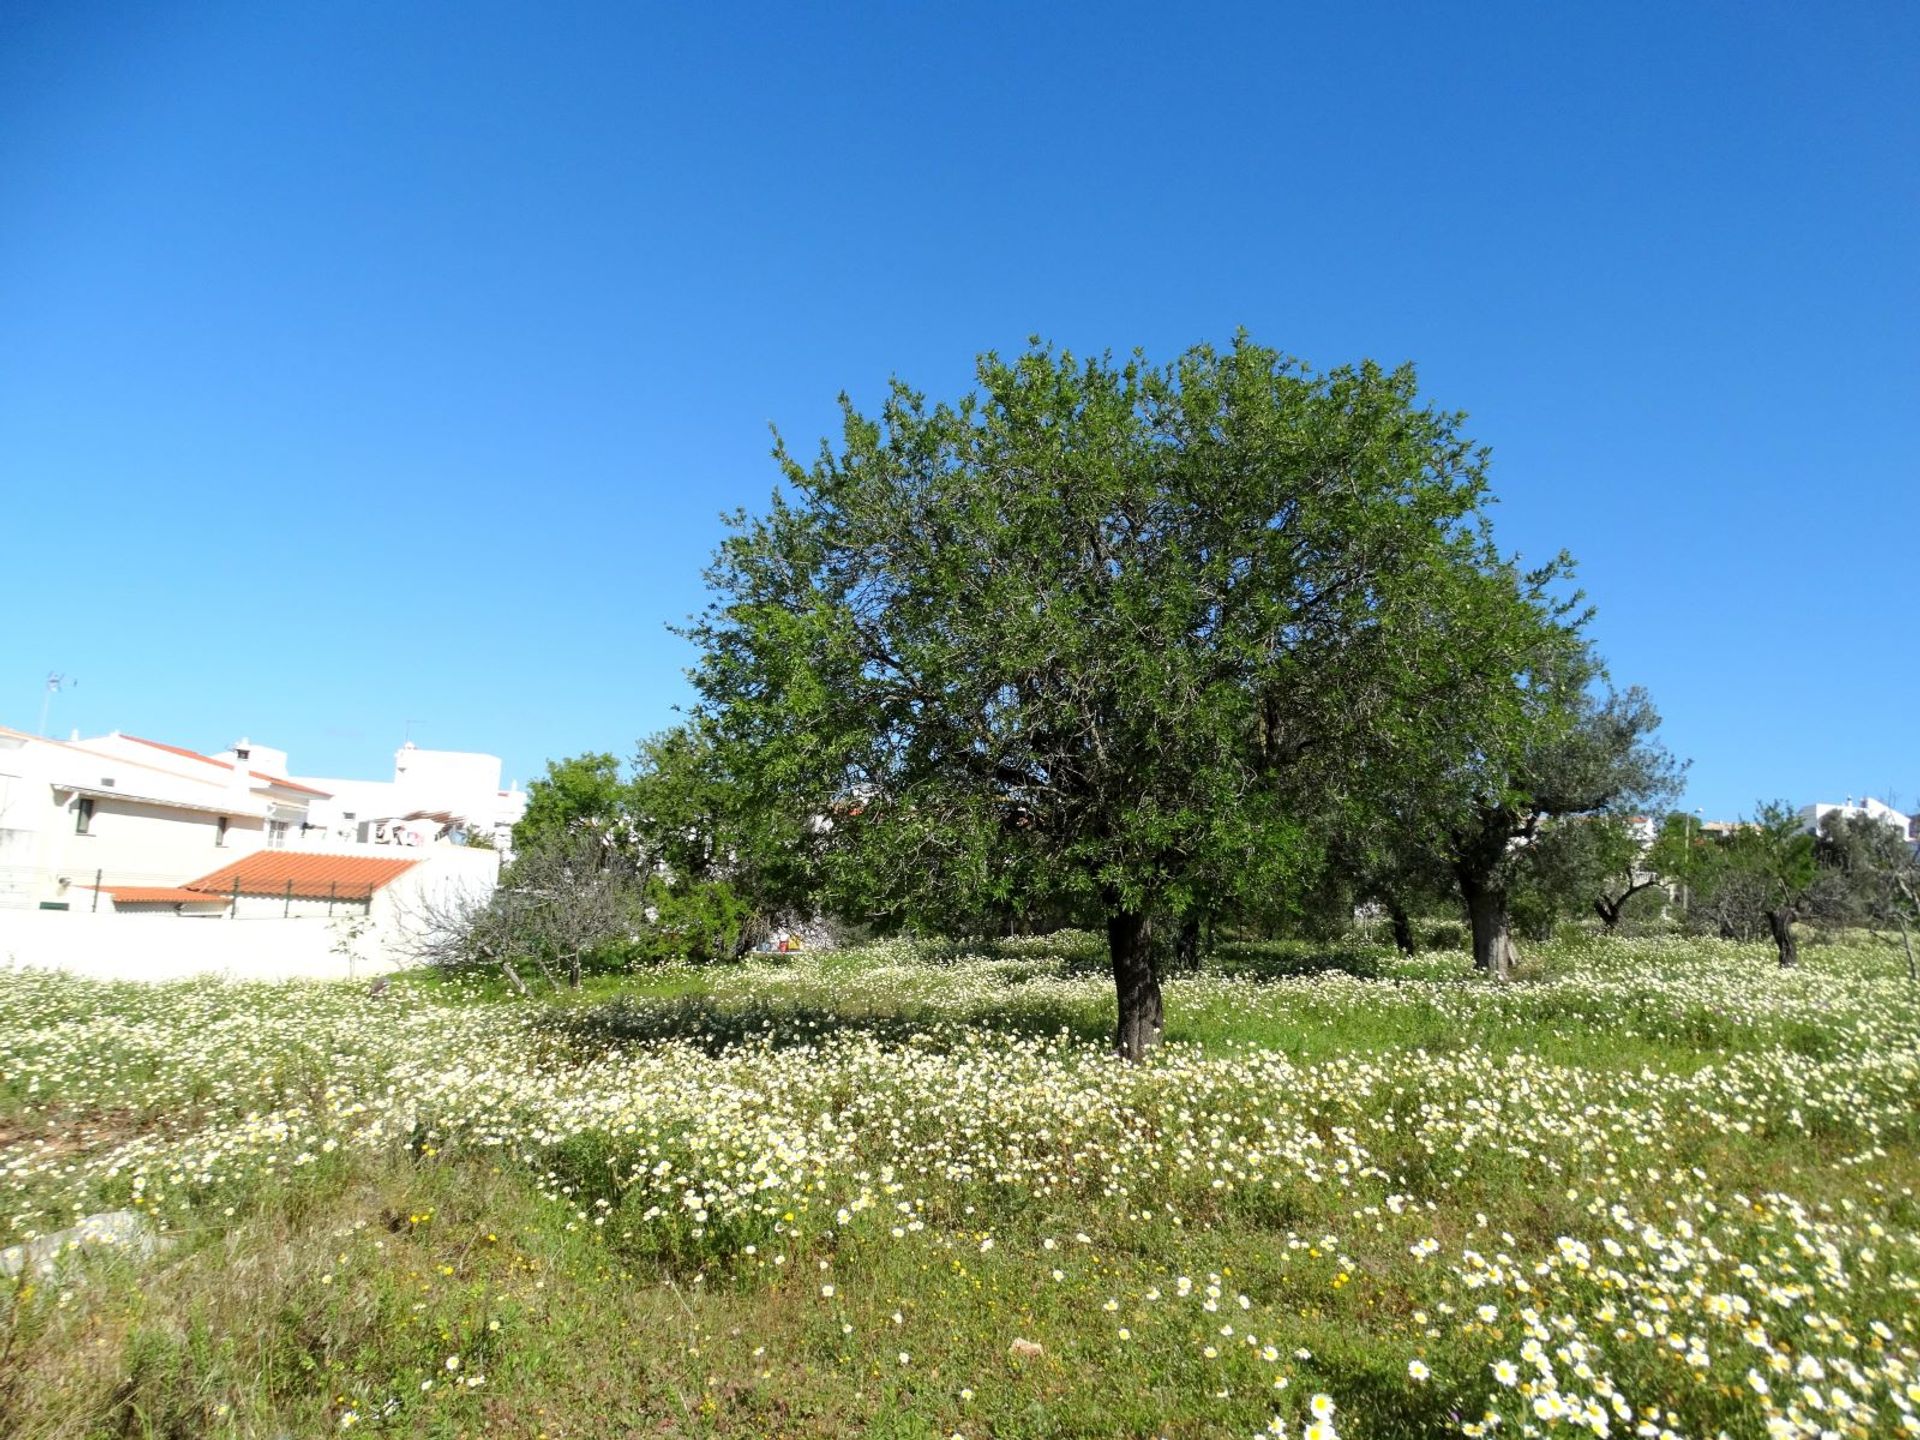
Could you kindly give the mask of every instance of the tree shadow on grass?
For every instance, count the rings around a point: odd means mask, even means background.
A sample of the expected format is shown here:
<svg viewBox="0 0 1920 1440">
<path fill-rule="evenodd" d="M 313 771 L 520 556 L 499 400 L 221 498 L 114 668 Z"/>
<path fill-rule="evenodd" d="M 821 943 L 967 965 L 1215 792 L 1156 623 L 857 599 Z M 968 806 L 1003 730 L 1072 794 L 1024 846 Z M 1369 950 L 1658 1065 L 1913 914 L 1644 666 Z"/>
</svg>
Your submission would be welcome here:
<svg viewBox="0 0 1920 1440">
<path fill-rule="evenodd" d="M 545 1008 L 534 1017 L 536 1027 L 569 1047 L 590 1050 L 633 1048 L 668 1042 L 689 1045 L 714 1058 L 744 1048 L 788 1049 L 827 1043 L 843 1037 L 871 1039 L 883 1045 L 906 1046 L 943 1053 L 967 1047 L 981 1032 L 1021 1039 L 1044 1039 L 1064 1034 L 1073 1042 L 1110 1043 L 1110 1023 L 1066 1004 L 1023 1001 L 1014 1006 L 987 1006 L 956 1014 L 860 1007 L 836 1008 L 807 1003 L 738 1001 L 698 993 L 661 999 L 622 998 L 594 1006 Z"/>
<path fill-rule="evenodd" d="M 1387 978 L 1387 972 L 1378 954 L 1352 947 L 1310 947 L 1272 943 L 1249 942 L 1222 946 L 1206 967 L 1214 974 L 1255 980 L 1307 978 L 1329 974 L 1343 974 L 1354 978 L 1371 980 Z"/>
</svg>

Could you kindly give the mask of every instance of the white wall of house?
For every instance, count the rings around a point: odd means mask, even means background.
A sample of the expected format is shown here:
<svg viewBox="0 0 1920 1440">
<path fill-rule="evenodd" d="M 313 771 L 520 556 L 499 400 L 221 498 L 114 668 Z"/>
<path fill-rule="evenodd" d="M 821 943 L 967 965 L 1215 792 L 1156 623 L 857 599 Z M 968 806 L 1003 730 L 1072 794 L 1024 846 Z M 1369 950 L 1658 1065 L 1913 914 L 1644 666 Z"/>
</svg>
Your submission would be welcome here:
<svg viewBox="0 0 1920 1440">
<path fill-rule="evenodd" d="M 92 893 L 74 894 L 76 887 L 94 882 L 167 886 L 200 875 L 264 843 L 267 808 L 262 799 L 216 782 L 185 777 L 158 767 L 15 731 L 0 730 L 0 906 L 92 902 Z M 82 800 L 91 799 L 93 813 L 84 833 L 77 833 Z M 225 847 L 216 844 L 222 815 L 228 819 Z"/>
<path fill-rule="evenodd" d="M 374 894 L 369 913 L 376 929 L 384 938 L 399 941 L 420 930 L 434 917 L 457 913 L 484 903 L 497 886 L 502 858 L 496 850 L 447 846 L 425 852 L 422 861 Z"/>
<path fill-rule="evenodd" d="M 85 834 L 73 827 L 79 802 L 67 805 L 67 824 L 53 835 L 55 857 L 49 867 L 66 876 L 72 885 L 92 885 L 97 873 L 104 884 L 124 883 L 171 884 L 202 875 L 259 846 L 265 821 L 259 816 L 230 817 L 223 846 L 217 815 L 133 802 L 117 798 L 94 797 L 94 810 Z"/>
<path fill-rule="evenodd" d="M 328 798 L 315 800 L 310 808 L 308 822 L 312 827 L 306 844 L 326 850 L 338 843 L 356 843 L 362 826 L 369 822 L 402 813 L 397 804 L 398 797 L 391 782 L 329 778 L 304 779 L 300 782 L 328 792 Z"/>
<path fill-rule="evenodd" d="M 322 796 L 274 782 L 287 778 L 263 767 L 257 760 L 234 763 L 231 751 L 217 764 L 214 757 L 177 753 L 115 732 L 74 742 L 77 747 L 96 754 L 131 761 L 172 773 L 188 780 L 217 785 L 254 808 L 266 807 L 271 819 L 287 825 L 295 832 L 308 818 L 310 806 Z M 264 753 L 284 759 L 284 752 L 270 751 Z"/>
<path fill-rule="evenodd" d="M 1798 813 L 1803 827 L 1816 833 L 1828 814 L 1838 813 L 1847 816 L 1863 816 L 1880 821 L 1898 830 L 1902 837 L 1910 837 L 1912 829 L 1912 818 L 1872 797 L 1862 797 L 1858 803 L 1849 800 L 1840 804 L 1821 802 L 1802 807 Z"/>
</svg>

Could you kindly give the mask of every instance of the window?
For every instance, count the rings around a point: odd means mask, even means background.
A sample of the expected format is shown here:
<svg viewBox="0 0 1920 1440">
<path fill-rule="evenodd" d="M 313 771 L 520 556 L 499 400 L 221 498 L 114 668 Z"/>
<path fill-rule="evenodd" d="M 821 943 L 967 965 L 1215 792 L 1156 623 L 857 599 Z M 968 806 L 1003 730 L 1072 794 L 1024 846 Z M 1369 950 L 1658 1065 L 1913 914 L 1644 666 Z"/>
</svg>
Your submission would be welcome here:
<svg viewBox="0 0 1920 1440">
<path fill-rule="evenodd" d="M 217 818 L 215 842 L 216 847 L 224 848 L 226 844 L 229 825 L 229 817 L 222 816 Z"/>
<path fill-rule="evenodd" d="M 284 848 L 289 826 L 285 821 L 274 820 L 268 822 L 267 847 L 271 849 L 277 849 Z"/>
<path fill-rule="evenodd" d="M 95 811 L 95 800 L 91 797 L 81 797 L 77 804 L 75 814 L 75 833 L 82 835 L 90 834 L 90 829 Z"/>
</svg>

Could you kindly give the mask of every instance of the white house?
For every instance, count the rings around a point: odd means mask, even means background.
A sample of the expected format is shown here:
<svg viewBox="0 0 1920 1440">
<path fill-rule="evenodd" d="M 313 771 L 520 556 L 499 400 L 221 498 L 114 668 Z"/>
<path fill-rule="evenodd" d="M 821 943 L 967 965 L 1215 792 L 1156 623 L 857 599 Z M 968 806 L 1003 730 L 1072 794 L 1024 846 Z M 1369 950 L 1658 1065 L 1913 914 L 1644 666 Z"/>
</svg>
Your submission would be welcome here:
<svg viewBox="0 0 1920 1440">
<path fill-rule="evenodd" d="M 224 856 L 262 849 L 287 832 L 273 829 L 289 812 L 284 800 L 301 810 L 318 792 L 282 789 L 284 782 L 223 766 L 189 752 L 121 736 L 105 737 L 112 743 L 60 742 L 0 727 L 0 906 L 99 909 L 97 884 L 166 889 L 217 866 Z"/>
<path fill-rule="evenodd" d="M 312 804 L 329 799 L 327 792 L 285 777 L 286 752 L 258 749 L 243 740 L 220 757 L 161 742 L 117 732 L 73 742 L 83 749 L 168 770 L 189 779 L 216 779 L 237 796 L 248 796 L 262 808 L 261 844 L 268 849 L 285 848 L 308 823 Z"/>
<path fill-rule="evenodd" d="M 1896 829 L 1903 839 L 1920 839 L 1915 832 L 1916 820 L 1875 798 L 1862 796 L 1857 804 L 1851 796 L 1842 803 L 1816 803 L 1802 807 L 1798 813 L 1803 829 L 1817 834 L 1827 816 L 1836 813 L 1846 817 L 1862 816 L 1880 821 Z"/>
</svg>

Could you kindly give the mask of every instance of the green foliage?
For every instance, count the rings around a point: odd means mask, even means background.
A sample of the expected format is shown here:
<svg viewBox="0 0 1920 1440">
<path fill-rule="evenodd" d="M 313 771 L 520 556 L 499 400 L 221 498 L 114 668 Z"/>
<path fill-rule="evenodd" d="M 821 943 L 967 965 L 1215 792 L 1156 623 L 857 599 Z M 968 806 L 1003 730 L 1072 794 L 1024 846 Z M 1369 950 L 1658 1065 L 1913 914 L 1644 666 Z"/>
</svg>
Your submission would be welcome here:
<svg viewBox="0 0 1920 1440">
<path fill-rule="evenodd" d="M 1620 922 L 1625 904 L 1655 889 L 1658 877 L 1643 859 L 1640 838 L 1630 817 L 1606 813 L 1549 818 L 1540 825 L 1529 848 L 1516 865 L 1512 896 L 1514 923 L 1521 934 L 1536 939 L 1549 938 L 1559 921 L 1599 916 L 1608 929 Z"/>
<path fill-rule="evenodd" d="M 1814 853 L 1831 893 L 1829 908 L 1844 922 L 1878 929 L 1897 930 L 1910 942 L 1911 932 L 1920 922 L 1920 854 L 1896 827 L 1865 813 L 1846 814 L 1835 810 L 1823 817 Z"/>
<path fill-rule="evenodd" d="M 1690 920 L 1694 928 L 1741 939 L 1771 934 L 1783 967 L 1798 963 L 1793 928 L 1799 922 L 1846 923 L 1849 909 L 1848 885 L 1841 870 L 1821 867 L 1819 844 L 1785 802 L 1761 803 L 1753 818 L 1701 850 L 1694 860 L 1694 893 Z"/>
<path fill-rule="evenodd" d="M 1505 734 L 1501 745 L 1480 747 L 1441 794 L 1438 819 L 1447 854 L 1473 919 L 1476 962 L 1498 972 L 1510 963 L 1504 932 L 1507 909 L 1517 891 L 1535 933 L 1550 932 L 1553 916 L 1564 912 L 1580 889 L 1591 905 L 1596 884 L 1632 871 L 1621 818 L 1674 791 L 1682 768 L 1653 737 L 1660 718 L 1643 690 L 1595 692 L 1602 673 L 1588 647 L 1540 608 L 1540 663 L 1517 681 L 1524 720 Z M 1573 828 L 1575 820 L 1597 828 Z"/>
<path fill-rule="evenodd" d="M 983 357 L 975 394 L 940 405 L 896 382 L 877 418 L 843 405 L 842 437 L 808 466 L 778 447 L 786 488 L 760 517 L 738 516 L 709 573 L 715 601 L 688 634 L 700 645 L 701 720 L 763 851 L 803 855 L 835 911 L 881 925 L 941 923 L 990 930 L 1045 914 L 1219 913 L 1296 887 L 1316 857 L 1322 812 L 1377 783 L 1369 771 L 1476 720 L 1495 725 L 1447 637 L 1478 632 L 1463 619 L 1500 569 L 1479 519 L 1485 460 L 1455 416 L 1420 405 L 1413 372 L 1366 366 L 1317 374 L 1241 338 L 1226 353 L 1198 347 L 1165 368 L 1033 350 L 1011 361 Z"/>
<path fill-rule="evenodd" d="M 670 880 L 655 876 L 647 886 L 646 924 L 632 943 L 634 958 L 650 962 L 681 961 L 694 963 L 734 959 L 746 949 L 757 930 L 758 912 L 726 879 Z"/>
<path fill-rule="evenodd" d="M 627 808 L 630 795 L 617 758 L 607 753 L 589 753 L 548 763 L 546 776 L 529 783 L 526 812 L 514 828 L 515 850 L 531 849 L 581 828 L 607 830 Z"/>
</svg>

